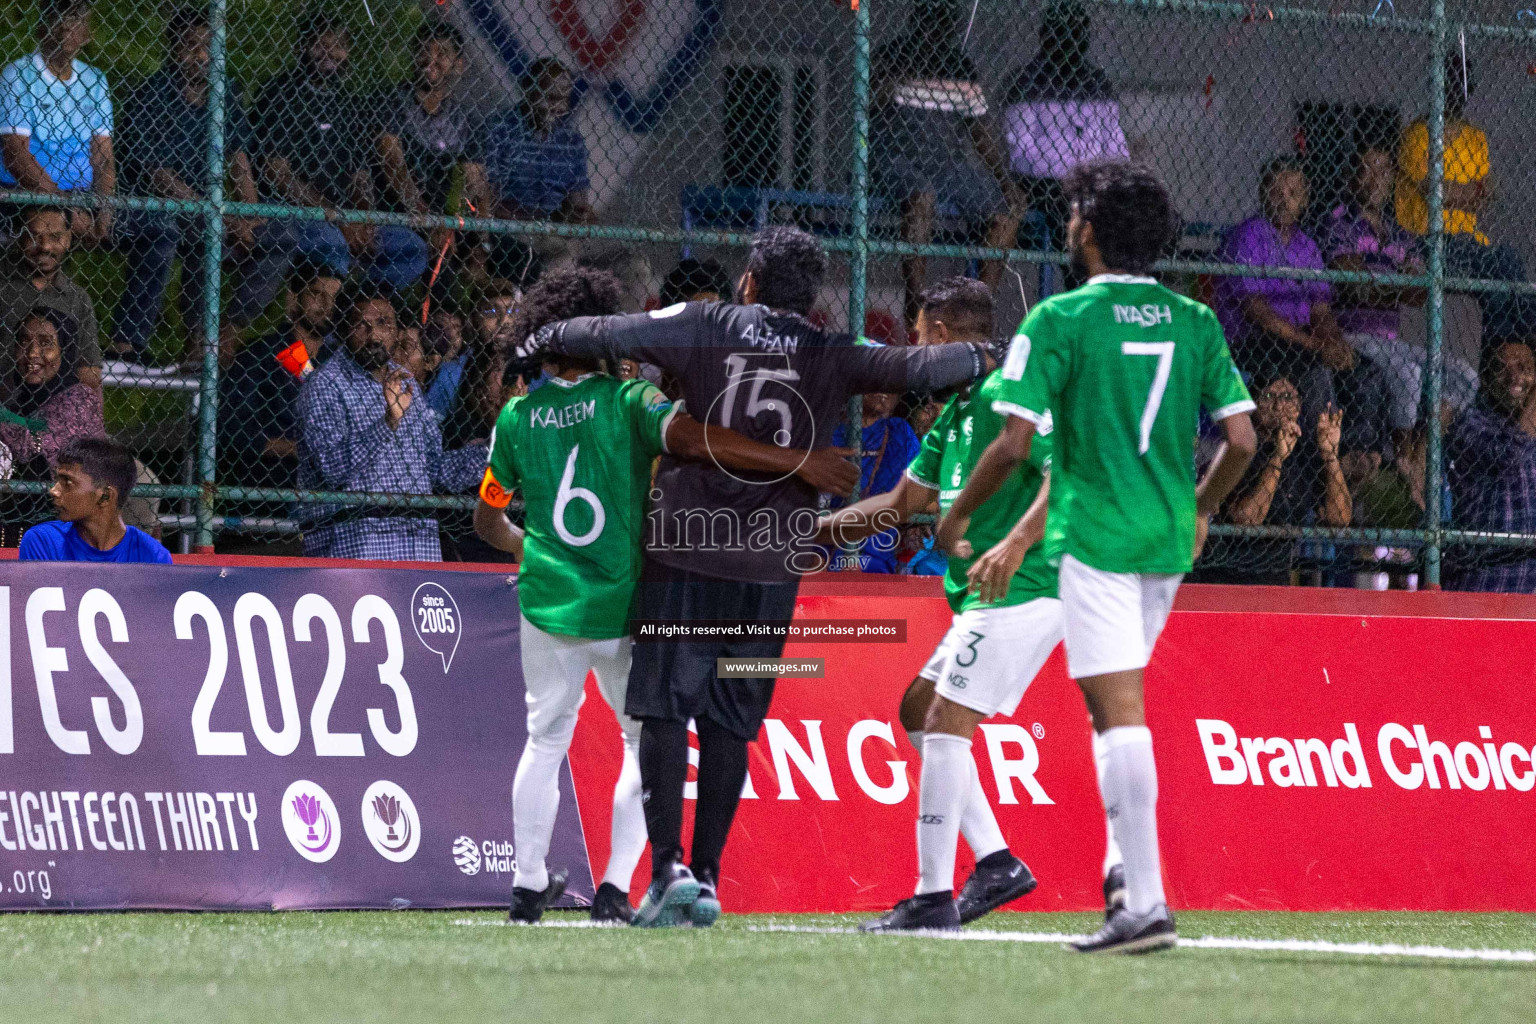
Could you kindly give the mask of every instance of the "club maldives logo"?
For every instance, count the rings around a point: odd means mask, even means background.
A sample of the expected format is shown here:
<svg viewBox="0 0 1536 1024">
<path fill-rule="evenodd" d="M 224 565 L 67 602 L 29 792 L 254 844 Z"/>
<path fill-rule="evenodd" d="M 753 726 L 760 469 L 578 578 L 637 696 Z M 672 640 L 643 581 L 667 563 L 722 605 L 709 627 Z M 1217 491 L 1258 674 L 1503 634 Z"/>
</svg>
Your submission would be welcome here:
<svg viewBox="0 0 1536 1024">
<path fill-rule="evenodd" d="M 369 785 L 362 798 L 362 820 L 365 834 L 376 851 L 387 860 L 397 863 L 409 861 L 416 853 L 420 844 L 420 819 L 415 805 L 408 793 L 401 786 L 386 780 L 381 780 Z"/>
<path fill-rule="evenodd" d="M 326 863 L 336 854 L 341 838 L 340 818 L 335 804 L 323 788 L 310 780 L 297 780 L 286 789 L 281 805 L 281 813 L 284 830 L 292 846 L 304 858 L 315 863 Z"/>
<path fill-rule="evenodd" d="M 476 875 L 483 870 L 488 874 L 512 874 L 516 869 L 513 844 L 508 841 L 486 840 L 479 843 L 469 836 L 461 835 L 455 841 L 452 848 L 453 861 L 465 875 Z"/>
<path fill-rule="evenodd" d="M 472 838 L 466 835 L 462 835 L 455 840 L 452 851 L 455 862 L 463 874 L 471 876 L 478 874 L 481 867 L 481 856 L 478 846 Z"/>
</svg>

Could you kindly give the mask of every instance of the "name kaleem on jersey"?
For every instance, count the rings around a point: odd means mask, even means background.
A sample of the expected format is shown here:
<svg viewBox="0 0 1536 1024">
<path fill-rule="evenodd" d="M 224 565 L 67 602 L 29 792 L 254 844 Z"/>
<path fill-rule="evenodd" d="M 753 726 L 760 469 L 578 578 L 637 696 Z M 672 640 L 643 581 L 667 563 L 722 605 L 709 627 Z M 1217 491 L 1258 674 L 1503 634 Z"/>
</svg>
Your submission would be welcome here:
<svg viewBox="0 0 1536 1024">
<path fill-rule="evenodd" d="M 555 408 L 534 407 L 530 412 L 530 426 L 552 428 L 563 428 L 570 427 L 595 417 L 595 400 L 587 400 Z"/>
<path fill-rule="evenodd" d="M 1135 324 L 1142 327 L 1153 327 L 1161 323 L 1172 324 L 1171 308 L 1167 305 L 1144 304 L 1139 306 L 1114 304 L 1115 323 Z"/>
</svg>

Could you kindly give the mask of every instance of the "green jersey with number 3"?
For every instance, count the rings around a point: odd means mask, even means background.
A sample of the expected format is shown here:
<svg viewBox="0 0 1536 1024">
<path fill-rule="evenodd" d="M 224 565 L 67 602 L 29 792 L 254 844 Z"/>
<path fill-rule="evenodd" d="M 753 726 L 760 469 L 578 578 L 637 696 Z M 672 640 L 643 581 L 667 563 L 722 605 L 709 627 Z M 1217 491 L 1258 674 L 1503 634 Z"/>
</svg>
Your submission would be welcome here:
<svg viewBox="0 0 1536 1024">
<path fill-rule="evenodd" d="M 626 635 L 630 600 L 640 572 L 645 511 L 653 460 L 665 450 L 665 432 L 677 408 L 655 386 L 643 380 L 624 381 L 594 373 L 572 382 L 556 377 L 532 393 L 511 400 L 498 418 L 491 444 L 489 474 L 504 491 L 520 490 L 525 504 L 525 554 L 519 577 L 520 609 L 530 622 L 548 633 L 592 639 L 608 639 Z"/>
<path fill-rule="evenodd" d="M 993 409 L 1042 424 L 1049 410 L 1055 432 L 1050 528 L 1062 531 L 1062 550 L 1089 566 L 1108 572 L 1178 574 L 1191 569 L 1196 516 L 1194 446 L 1202 406 L 1215 420 L 1255 408 L 1229 352 L 1220 324 L 1211 308 L 1166 289 L 1150 277 L 1100 274 L 1078 289 L 1048 299 L 1031 311 L 1014 339 L 1002 371 L 1004 381 Z"/>
<path fill-rule="evenodd" d="M 1002 430 L 1004 418 L 992 409 L 1003 382 L 999 371 L 995 371 L 964 395 L 951 397 L 924 439 L 921 450 L 906 471 L 912 481 L 939 491 L 940 510 L 947 511 L 963 489 L 981 455 Z M 1051 432 L 1048 418 L 1035 441 L 1028 461 L 1013 472 L 995 495 L 974 512 L 966 536 L 977 558 L 1004 538 L 1029 508 L 1043 484 L 1043 475 L 1051 462 Z M 1045 545 L 1038 543 L 1029 549 L 1010 583 L 1007 596 L 986 606 L 1018 605 L 1036 598 L 1057 596 L 1057 571 L 1046 560 Z M 945 582 L 946 598 L 955 613 L 983 606 L 976 592 L 968 589 L 967 571 L 975 559 L 949 558 Z"/>
</svg>

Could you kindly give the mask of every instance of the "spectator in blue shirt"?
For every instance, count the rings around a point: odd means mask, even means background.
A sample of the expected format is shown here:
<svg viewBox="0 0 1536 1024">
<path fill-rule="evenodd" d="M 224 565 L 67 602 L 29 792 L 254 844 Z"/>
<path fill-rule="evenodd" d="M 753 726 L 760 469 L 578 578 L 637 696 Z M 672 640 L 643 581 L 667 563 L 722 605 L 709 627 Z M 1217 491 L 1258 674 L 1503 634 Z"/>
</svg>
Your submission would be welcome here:
<svg viewBox="0 0 1536 1024">
<path fill-rule="evenodd" d="M 49 493 L 60 518 L 31 528 L 22 538 L 19 553 L 20 560 L 171 564 L 171 558 L 165 547 L 147 533 L 123 523 L 121 505 L 131 492 L 138 477 L 134 456 L 125 446 L 104 437 L 78 438 L 60 450 L 55 474 L 55 481 Z"/>
<path fill-rule="evenodd" d="M 206 193 L 209 121 L 206 110 L 211 31 L 205 9 L 188 7 L 176 10 L 167 21 L 165 36 L 168 58 L 164 66 L 129 96 L 123 108 L 122 129 L 124 185 L 129 192 L 178 200 L 201 200 Z M 202 336 L 205 292 L 202 275 L 205 218 L 199 214 L 176 215 L 128 210 L 121 219 L 120 242 L 128 257 L 125 287 L 115 317 L 115 358 L 140 363 L 160 320 L 164 296 L 176 258 L 182 260 L 181 312 L 188 338 L 185 353 L 192 359 L 199 349 L 191 340 Z M 248 154 L 250 127 L 237 95 L 226 94 L 224 136 L 229 196 L 238 201 L 256 203 L 257 193 Z M 226 223 L 226 251 L 235 261 L 253 251 L 255 223 L 249 219 L 229 218 Z"/>
<path fill-rule="evenodd" d="M 491 127 L 488 149 L 490 182 L 500 195 L 500 216 L 525 220 L 549 220 L 571 223 L 593 223 L 597 219 L 591 204 L 586 142 L 572 118 L 573 79 L 569 71 L 553 57 L 532 61 L 522 78 L 522 104 Z"/>
<path fill-rule="evenodd" d="M 862 467 L 859 493 L 860 499 L 893 492 L 902 481 L 908 466 L 918 454 L 921 444 L 915 433 L 905 419 L 892 415 L 897 399 L 895 395 L 869 394 L 863 396 Z M 875 573 L 896 573 L 900 534 L 895 527 L 862 541 L 856 559 L 836 559 L 832 568 Z M 840 424 L 833 434 L 833 446 L 847 447 L 846 427 Z M 834 507 L 840 507 L 844 502 L 834 501 Z"/>
<path fill-rule="evenodd" d="M 0 72 L 0 185 L 35 192 L 58 194 L 89 192 L 108 197 L 115 191 L 116 173 L 112 144 L 113 114 L 107 80 L 100 71 L 75 58 L 91 40 L 91 0 L 41 0 L 37 31 L 38 51 L 7 64 Z M 87 245 L 101 244 L 111 236 L 112 210 L 104 206 L 93 213 L 80 207 L 71 210 L 71 226 L 76 242 Z"/>
<path fill-rule="evenodd" d="M 400 331 L 399 316 L 388 287 L 358 281 L 344 289 L 338 301 L 338 319 L 345 346 L 307 380 L 300 394 L 299 482 L 302 489 L 375 493 L 425 494 L 472 491 L 483 474 L 489 450 L 484 442 L 445 452 L 441 428 L 409 370 L 390 361 Z M 405 561 L 441 561 L 438 520 L 420 510 L 378 506 L 305 505 L 300 511 L 306 556 Z"/>
</svg>

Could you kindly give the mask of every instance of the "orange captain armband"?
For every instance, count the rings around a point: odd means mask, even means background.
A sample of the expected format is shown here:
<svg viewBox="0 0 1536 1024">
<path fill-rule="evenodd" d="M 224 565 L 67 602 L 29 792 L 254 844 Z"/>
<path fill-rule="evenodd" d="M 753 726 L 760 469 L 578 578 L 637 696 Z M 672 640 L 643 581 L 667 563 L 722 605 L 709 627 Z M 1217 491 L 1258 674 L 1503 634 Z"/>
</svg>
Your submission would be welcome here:
<svg viewBox="0 0 1536 1024">
<path fill-rule="evenodd" d="M 485 472 L 479 490 L 479 498 L 488 505 L 500 509 L 505 509 L 511 503 L 511 495 L 502 487 L 493 474 L 492 470 L 488 467 Z"/>
</svg>

